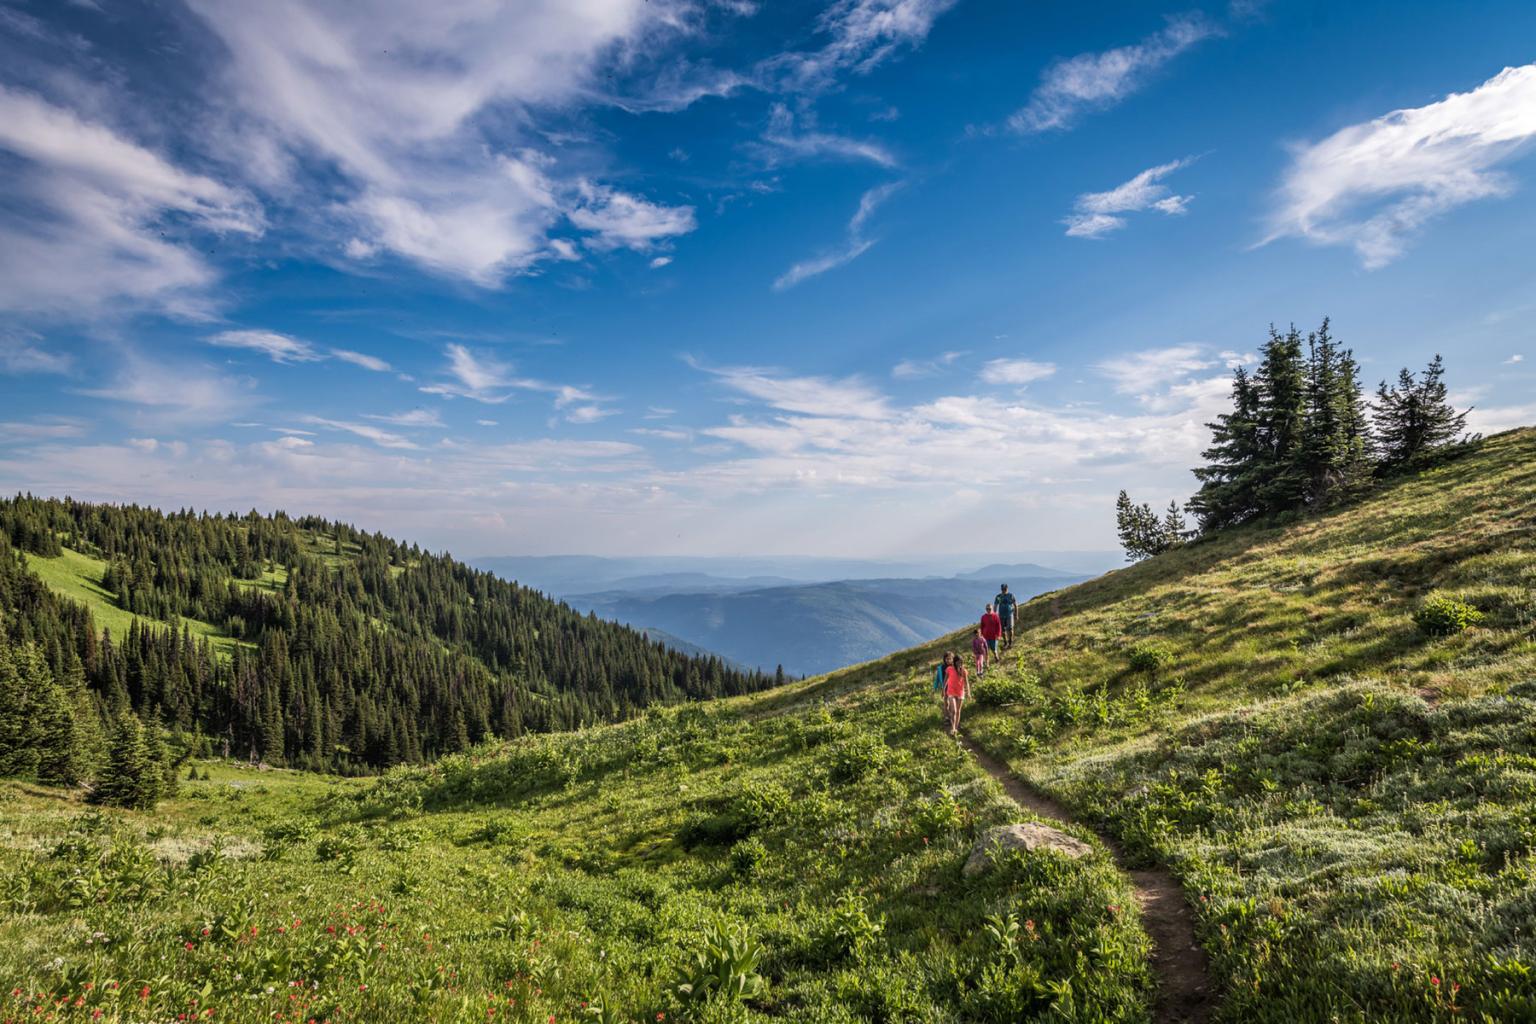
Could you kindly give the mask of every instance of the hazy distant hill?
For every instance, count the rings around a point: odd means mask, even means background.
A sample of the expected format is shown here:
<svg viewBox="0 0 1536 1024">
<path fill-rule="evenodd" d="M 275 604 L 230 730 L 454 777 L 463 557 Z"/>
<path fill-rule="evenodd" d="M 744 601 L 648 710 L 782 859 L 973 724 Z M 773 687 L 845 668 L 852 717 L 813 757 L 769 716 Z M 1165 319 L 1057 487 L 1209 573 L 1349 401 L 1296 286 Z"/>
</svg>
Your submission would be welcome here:
<svg viewBox="0 0 1536 1024">
<path fill-rule="evenodd" d="M 789 674 L 813 674 L 880 656 L 931 639 L 975 620 L 1005 578 L 1020 600 L 1085 578 L 1038 567 L 1030 568 L 1052 575 L 1017 576 L 1007 572 L 1011 567 L 991 567 L 984 579 L 954 578 L 852 580 L 731 592 L 655 593 L 612 591 L 567 597 L 571 606 L 646 630 L 659 630 L 740 664 L 770 670 L 780 663 Z"/>
</svg>

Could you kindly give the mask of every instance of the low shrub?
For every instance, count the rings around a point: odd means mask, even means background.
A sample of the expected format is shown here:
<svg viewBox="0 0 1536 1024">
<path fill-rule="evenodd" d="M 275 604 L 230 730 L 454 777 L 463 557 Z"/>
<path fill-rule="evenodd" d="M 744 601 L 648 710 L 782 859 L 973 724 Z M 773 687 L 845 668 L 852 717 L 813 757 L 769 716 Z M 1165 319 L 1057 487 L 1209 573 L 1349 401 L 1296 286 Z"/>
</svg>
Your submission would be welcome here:
<svg viewBox="0 0 1536 1024">
<path fill-rule="evenodd" d="M 1136 672 L 1155 673 L 1171 664 L 1174 659 L 1173 651 L 1166 645 L 1157 641 L 1146 641 L 1132 646 L 1128 652 L 1129 669 Z"/>
<path fill-rule="evenodd" d="M 860 732 L 836 744 L 829 759 L 828 772 L 829 781 L 835 784 L 846 784 L 862 779 L 883 767 L 889 759 L 889 749 L 879 737 L 867 732 Z"/>
<path fill-rule="evenodd" d="M 1432 636 L 1454 635 L 1480 623 L 1485 617 L 1480 610 L 1459 598 L 1433 591 L 1424 600 L 1414 614 L 1414 621 L 1422 633 Z"/>
<path fill-rule="evenodd" d="M 973 688 L 973 696 L 978 705 L 985 707 L 998 707 L 1039 702 L 1043 696 L 1037 680 L 1032 676 L 1011 676 L 1000 675 L 984 677 L 977 681 Z"/>
</svg>

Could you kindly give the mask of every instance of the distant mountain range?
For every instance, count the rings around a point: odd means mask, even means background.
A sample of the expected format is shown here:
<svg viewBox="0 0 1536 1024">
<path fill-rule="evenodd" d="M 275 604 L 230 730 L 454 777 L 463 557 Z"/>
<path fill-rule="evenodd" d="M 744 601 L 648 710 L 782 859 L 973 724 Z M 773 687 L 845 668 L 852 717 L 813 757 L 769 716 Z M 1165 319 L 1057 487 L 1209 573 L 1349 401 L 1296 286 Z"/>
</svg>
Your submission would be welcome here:
<svg viewBox="0 0 1536 1024">
<path fill-rule="evenodd" d="M 607 559 L 583 556 L 480 559 L 475 564 L 561 598 L 578 610 L 632 626 L 685 652 L 711 651 L 738 665 L 806 676 L 882 656 L 943 634 L 976 620 L 1005 580 L 1020 600 L 1097 575 L 1118 561 L 1112 554 L 1067 552 L 1069 562 L 1092 569 L 1073 571 L 1031 562 L 989 564 L 956 574 L 951 560 L 946 574 L 938 563 L 902 563 L 804 559 Z M 852 578 L 821 578 L 823 573 L 847 572 Z"/>
</svg>

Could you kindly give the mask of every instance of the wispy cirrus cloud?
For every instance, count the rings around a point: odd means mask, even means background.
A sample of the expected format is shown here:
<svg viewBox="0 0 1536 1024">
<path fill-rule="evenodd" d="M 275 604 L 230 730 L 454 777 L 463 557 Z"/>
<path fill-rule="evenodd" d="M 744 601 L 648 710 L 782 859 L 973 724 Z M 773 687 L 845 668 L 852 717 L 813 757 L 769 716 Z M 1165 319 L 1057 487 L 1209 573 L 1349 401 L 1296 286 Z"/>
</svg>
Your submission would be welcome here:
<svg viewBox="0 0 1536 1024">
<path fill-rule="evenodd" d="M 917 379 L 936 375 L 950 368 L 967 353 L 961 351 L 947 351 L 932 359 L 902 359 L 891 369 L 891 377 L 898 379 Z"/>
<path fill-rule="evenodd" d="M 0 149 L 15 157 L 7 186 L 8 202 L 0 211 L 0 310 L 73 318 L 91 317 L 113 307 L 146 307 L 181 316 L 204 317 L 211 311 L 206 289 L 217 276 L 197 248 L 201 238 L 218 234 L 259 235 L 264 229 L 264 214 L 249 192 L 184 169 L 102 121 L 83 116 L 32 92 L 0 85 Z"/>
<path fill-rule="evenodd" d="M 1027 104 L 1008 118 L 1007 127 L 1017 133 L 1034 133 L 1071 128 L 1084 114 L 1110 108 L 1144 86 L 1154 72 L 1199 42 L 1221 34 L 1221 29 L 1198 13 L 1170 17 L 1164 28 L 1134 44 L 1099 52 L 1084 53 L 1058 62 L 1048 67 Z"/>
<path fill-rule="evenodd" d="M 292 364 L 322 361 L 333 358 L 375 372 L 387 372 L 392 369 L 389 363 L 376 357 L 355 351 L 339 349 L 323 349 L 306 340 L 264 329 L 237 329 L 220 332 L 206 337 L 204 342 L 215 347 L 250 351 L 266 356 L 275 363 Z"/>
<path fill-rule="evenodd" d="M 602 403 L 608 400 L 586 388 L 570 385 L 557 384 L 518 374 L 514 365 L 453 342 L 444 349 L 449 361 L 444 377 L 435 383 L 421 386 L 419 391 L 447 398 L 465 398 L 486 404 L 502 404 L 521 392 L 543 393 L 553 396 L 553 404 L 567 422 L 578 424 L 593 423 L 616 412 Z"/>
<path fill-rule="evenodd" d="M 774 290 L 787 289 L 809 278 L 847 264 L 860 256 L 876 243 L 866 235 L 865 228 L 869 218 L 881 204 L 903 186 L 898 182 L 876 187 L 865 192 L 861 197 L 858 208 L 848 223 L 846 242 L 841 247 L 794 264 L 773 282 Z"/>
<path fill-rule="evenodd" d="M 1148 168 L 1122 184 L 1108 191 L 1083 193 L 1076 200 L 1073 211 L 1063 222 L 1067 227 L 1066 234 L 1071 237 L 1100 238 L 1127 225 L 1125 214 L 1153 210 L 1169 215 L 1182 215 L 1193 196 L 1175 194 L 1160 180 L 1192 162 L 1186 158 Z"/>
<path fill-rule="evenodd" d="M 195 365 L 162 363 L 135 352 L 127 352 L 108 384 L 98 387 L 78 389 L 77 394 L 128 406 L 133 421 L 149 427 L 185 427 L 238 420 L 263 402 L 252 379 L 218 373 Z"/>
<path fill-rule="evenodd" d="M 1380 268 L 1403 254 L 1411 238 L 1430 220 L 1468 202 L 1508 195 L 1515 188 L 1513 180 L 1497 168 L 1528 148 L 1536 136 L 1536 65 L 1507 68 L 1469 92 L 1452 94 L 1426 106 L 1397 110 L 1374 120 L 1346 127 L 1318 142 L 1296 146 L 1275 200 L 1269 232 L 1260 245 L 1291 235 L 1324 245 L 1349 245 L 1367 269 Z"/>
<path fill-rule="evenodd" d="M 822 91 L 835 84 L 840 73 L 866 74 L 903 49 L 916 48 L 926 39 L 938 18 L 957 4 L 958 0 L 838 0 L 824 10 L 818 20 L 817 29 L 830 38 L 819 50 L 779 54 L 758 67 L 757 77 L 784 91 Z"/>
<path fill-rule="evenodd" d="M 893 410 L 884 395 L 857 377 L 834 379 L 817 376 L 792 376 L 767 368 L 745 366 L 725 367 L 709 367 L 690 359 L 688 364 L 711 375 L 732 391 L 762 403 L 778 411 L 811 415 L 873 420 L 889 419 Z"/>
<path fill-rule="evenodd" d="M 208 344 L 218 347 L 240 349 L 261 353 L 277 363 L 292 363 L 317 361 L 323 359 L 323 355 L 307 342 L 272 331 L 260 330 L 228 330 L 205 338 Z"/>
<path fill-rule="evenodd" d="M 801 122 L 806 121 L 806 114 L 798 118 L 784 103 L 776 103 L 771 107 L 768 125 L 758 142 L 747 147 L 755 153 L 770 167 L 791 161 L 820 159 L 862 161 L 889 168 L 897 165 L 896 157 L 882 144 L 869 140 L 858 139 L 818 130 Z"/>
<path fill-rule="evenodd" d="M 17 375 L 26 374 L 66 374 L 73 368 L 73 359 L 68 353 L 50 348 L 42 336 L 34 332 L 22 329 L 0 330 L 0 372 Z"/>
<path fill-rule="evenodd" d="M 415 428 L 441 428 L 446 427 L 438 412 L 433 409 L 417 408 L 403 412 L 391 414 L 365 414 L 364 418 L 400 427 Z"/>
</svg>

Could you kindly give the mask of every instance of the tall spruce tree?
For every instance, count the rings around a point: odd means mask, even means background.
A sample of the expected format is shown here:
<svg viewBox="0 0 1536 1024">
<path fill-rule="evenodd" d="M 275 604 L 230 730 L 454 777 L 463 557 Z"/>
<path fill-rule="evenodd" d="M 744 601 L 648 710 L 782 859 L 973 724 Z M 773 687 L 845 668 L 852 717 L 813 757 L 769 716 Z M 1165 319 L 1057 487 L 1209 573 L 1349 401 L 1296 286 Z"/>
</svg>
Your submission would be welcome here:
<svg viewBox="0 0 1536 1024">
<path fill-rule="evenodd" d="M 1381 382 L 1373 409 L 1376 441 L 1382 469 L 1390 470 L 1410 464 L 1425 454 L 1458 440 L 1464 435 L 1467 411 L 1458 411 L 1448 402 L 1448 392 L 1443 380 L 1444 368 L 1442 357 L 1437 353 L 1421 375 L 1417 377 L 1406 368 L 1401 369 L 1396 387 L 1389 387 L 1386 381 Z"/>
<path fill-rule="evenodd" d="M 1305 503 L 1307 482 L 1301 459 L 1307 412 L 1307 385 L 1301 333 L 1293 326 L 1282 336 L 1271 326 L 1269 339 L 1262 350 L 1255 381 L 1259 394 L 1258 435 L 1260 455 L 1257 490 L 1261 511 L 1271 512 L 1295 509 Z"/>
<path fill-rule="evenodd" d="M 152 757 L 143 726 L 137 716 L 130 711 L 120 715 L 115 723 L 109 745 L 108 761 L 101 772 L 91 796 L 92 802 L 113 806 L 143 809 L 152 808 L 159 796 L 164 766 Z"/>
<path fill-rule="evenodd" d="M 1117 531 L 1128 560 L 1136 561 L 1159 554 L 1182 542 L 1185 524 L 1176 502 L 1171 503 L 1166 515 L 1160 518 L 1148 503 L 1134 504 L 1126 491 L 1121 490 L 1117 498 L 1116 507 Z"/>
<path fill-rule="evenodd" d="M 1232 393 L 1233 411 L 1218 416 L 1216 422 L 1207 424 L 1213 435 L 1211 446 L 1201 454 L 1208 464 L 1192 471 L 1202 485 L 1187 505 L 1202 529 L 1207 532 L 1245 521 L 1259 513 L 1260 466 L 1262 459 L 1259 431 L 1260 395 L 1257 382 L 1239 365 L 1234 372 Z"/>
<path fill-rule="evenodd" d="M 1299 473 L 1305 485 L 1304 501 L 1311 505 L 1321 505 L 1358 483 L 1367 469 L 1367 433 L 1357 365 L 1350 350 L 1342 349 L 1329 333 L 1329 320 L 1325 317 L 1319 330 L 1308 336 L 1305 415 L 1302 442 L 1297 454 Z"/>
</svg>

